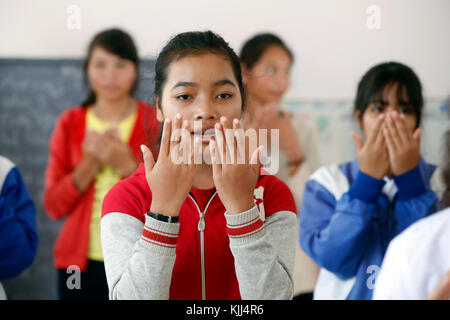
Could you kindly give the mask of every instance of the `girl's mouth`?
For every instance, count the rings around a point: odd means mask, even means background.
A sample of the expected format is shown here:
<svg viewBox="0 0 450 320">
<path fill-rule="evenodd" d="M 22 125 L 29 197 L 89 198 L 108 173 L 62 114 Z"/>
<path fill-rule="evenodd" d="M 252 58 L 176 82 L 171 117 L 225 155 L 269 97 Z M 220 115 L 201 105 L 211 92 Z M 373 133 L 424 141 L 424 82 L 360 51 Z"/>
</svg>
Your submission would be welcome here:
<svg viewBox="0 0 450 320">
<path fill-rule="evenodd" d="M 191 133 L 194 137 L 200 137 L 203 144 L 209 144 L 210 140 L 215 138 L 215 129 L 213 128 L 206 128 L 200 131 L 196 131 Z"/>
</svg>

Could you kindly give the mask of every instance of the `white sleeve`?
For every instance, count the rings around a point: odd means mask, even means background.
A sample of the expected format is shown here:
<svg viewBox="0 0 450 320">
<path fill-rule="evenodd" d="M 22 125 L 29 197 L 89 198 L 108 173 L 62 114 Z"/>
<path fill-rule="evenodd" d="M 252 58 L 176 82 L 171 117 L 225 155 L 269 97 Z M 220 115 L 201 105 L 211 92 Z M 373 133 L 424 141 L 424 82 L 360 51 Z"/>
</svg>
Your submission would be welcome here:
<svg viewBox="0 0 450 320">
<path fill-rule="evenodd" d="M 225 214 L 227 222 L 227 230 L 230 241 L 230 248 L 235 260 L 235 268 L 241 296 L 245 300 L 252 300 L 293 299 L 293 273 L 296 239 L 296 214 L 289 211 L 280 211 L 273 214 L 263 222 L 260 218 L 258 210 L 256 206 L 245 212 L 234 215 Z"/>
<path fill-rule="evenodd" d="M 145 226 L 141 221 L 130 215 L 117 212 L 113 212 L 104 216 L 101 221 L 101 235 L 106 275 L 109 289 L 109 299 L 114 300 L 119 299 L 134 300 L 138 299 L 159 300 L 169 299 L 169 291 L 176 254 L 176 239 L 178 235 L 179 223 L 170 223 L 158 221 L 146 215 Z"/>
<path fill-rule="evenodd" d="M 376 279 L 373 300 L 421 300 L 425 299 L 429 290 L 430 279 L 433 278 L 432 258 L 430 256 L 429 243 L 428 239 L 420 240 L 420 234 L 423 229 L 418 228 L 422 224 L 416 223 L 392 240 L 385 255 L 381 268 Z"/>
</svg>

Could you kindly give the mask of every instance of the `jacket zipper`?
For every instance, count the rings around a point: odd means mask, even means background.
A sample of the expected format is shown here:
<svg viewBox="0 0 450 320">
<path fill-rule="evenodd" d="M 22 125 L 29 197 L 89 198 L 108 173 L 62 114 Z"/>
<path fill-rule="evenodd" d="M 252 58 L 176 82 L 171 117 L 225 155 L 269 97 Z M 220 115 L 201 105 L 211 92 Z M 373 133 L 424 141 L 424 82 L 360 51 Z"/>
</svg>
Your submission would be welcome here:
<svg viewBox="0 0 450 320">
<path fill-rule="evenodd" d="M 196 201 L 190 193 L 189 196 L 193 201 L 198 210 L 199 216 L 198 230 L 200 233 L 200 242 L 201 262 L 201 269 L 202 291 L 202 300 L 206 300 L 206 288 L 205 269 L 204 236 L 204 231 L 206 226 L 205 223 L 205 215 L 208 208 L 211 202 L 215 196 L 217 192 L 216 190 L 209 200 L 206 206 L 204 211 L 201 211 Z"/>
</svg>

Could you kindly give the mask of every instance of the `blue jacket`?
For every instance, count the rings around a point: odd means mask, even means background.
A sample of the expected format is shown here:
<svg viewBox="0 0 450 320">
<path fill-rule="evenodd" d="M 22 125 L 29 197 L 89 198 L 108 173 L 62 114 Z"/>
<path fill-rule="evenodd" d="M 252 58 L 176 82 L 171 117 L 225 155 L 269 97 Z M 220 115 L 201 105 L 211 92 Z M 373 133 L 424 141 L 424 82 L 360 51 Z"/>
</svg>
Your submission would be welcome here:
<svg viewBox="0 0 450 320">
<path fill-rule="evenodd" d="M 437 207 L 437 197 L 430 187 L 430 180 L 437 167 L 426 163 L 421 159 L 417 167 L 399 176 L 395 176 L 391 179 L 378 180 L 359 171 L 357 159 L 351 162 L 321 168 L 312 175 L 306 184 L 300 214 L 300 246 L 322 268 L 315 289 L 314 295 L 316 299 L 371 299 L 375 280 L 389 243 L 393 238 L 414 222 L 436 211 Z"/>
<path fill-rule="evenodd" d="M 36 253 L 38 244 L 35 207 L 30 197 L 19 171 L 12 162 L 0 155 L 0 281 L 6 279 L 14 277 L 18 275 L 31 265 Z"/>
</svg>

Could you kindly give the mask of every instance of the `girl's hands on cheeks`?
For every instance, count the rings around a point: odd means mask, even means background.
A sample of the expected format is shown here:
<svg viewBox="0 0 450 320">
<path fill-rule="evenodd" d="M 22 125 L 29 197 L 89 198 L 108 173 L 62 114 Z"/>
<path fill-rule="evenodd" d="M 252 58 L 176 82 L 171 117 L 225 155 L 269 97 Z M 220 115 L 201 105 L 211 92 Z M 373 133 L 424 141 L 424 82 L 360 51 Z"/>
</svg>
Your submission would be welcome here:
<svg viewBox="0 0 450 320">
<path fill-rule="evenodd" d="M 215 124 L 215 140 L 211 140 L 209 145 L 210 149 L 213 173 L 213 178 L 216 190 L 228 214 L 236 214 L 244 212 L 254 207 L 253 194 L 259 175 L 260 159 L 259 155 L 263 146 L 257 147 L 249 158 L 250 148 L 246 148 L 244 132 L 241 127 L 239 120 L 235 119 L 231 125 L 226 117 L 221 117 L 220 122 Z"/>
<path fill-rule="evenodd" d="M 383 137 L 382 128 L 384 119 L 384 115 L 380 115 L 376 120 L 375 124 L 369 133 L 365 142 L 364 143 L 360 135 L 356 133 L 351 133 L 355 141 L 357 152 L 357 157 L 360 171 L 376 179 L 381 179 L 390 173 L 390 165 L 388 151 Z"/>
<path fill-rule="evenodd" d="M 145 168 L 145 175 L 152 194 L 152 201 L 150 211 L 156 213 L 171 216 L 178 216 L 180 209 L 188 194 L 191 188 L 195 174 L 195 167 L 193 159 L 194 155 L 194 148 L 189 148 L 191 141 L 190 135 L 181 135 L 177 141 L 173 141 L 172 134 L 176 129 L 187 128 L 188 124 L 186 120 L 182 125 L 182 117 L 178 113 L 173 125 L 169 118 L 164 122 L 159 155 L 157 161 L 155 162 L 152 154 L 146 145 L 141 145 Z M 187 146 L 190 153 L 181 155 L 180 150 Z M 173 161 L 173 157 L 177 157 L 177 161 Z M 186 157 L 190 157 L 190 160 Z"/>
<path fill-rule="evenodd" d="M 395 111 L 387 115 L 386 124 L 387 122 L 386 128 L 384 128 L 383 132 L 389 152 L 389 157 L 391 165 L 392 174 L 396 175 L 400 175 L 418 166 L 420 159 L 420 137 L 421 129 L 417 128 L 413 133 L 405 126 L 404 119 L 404 114 L 400 115 Z"/>
</svg>

